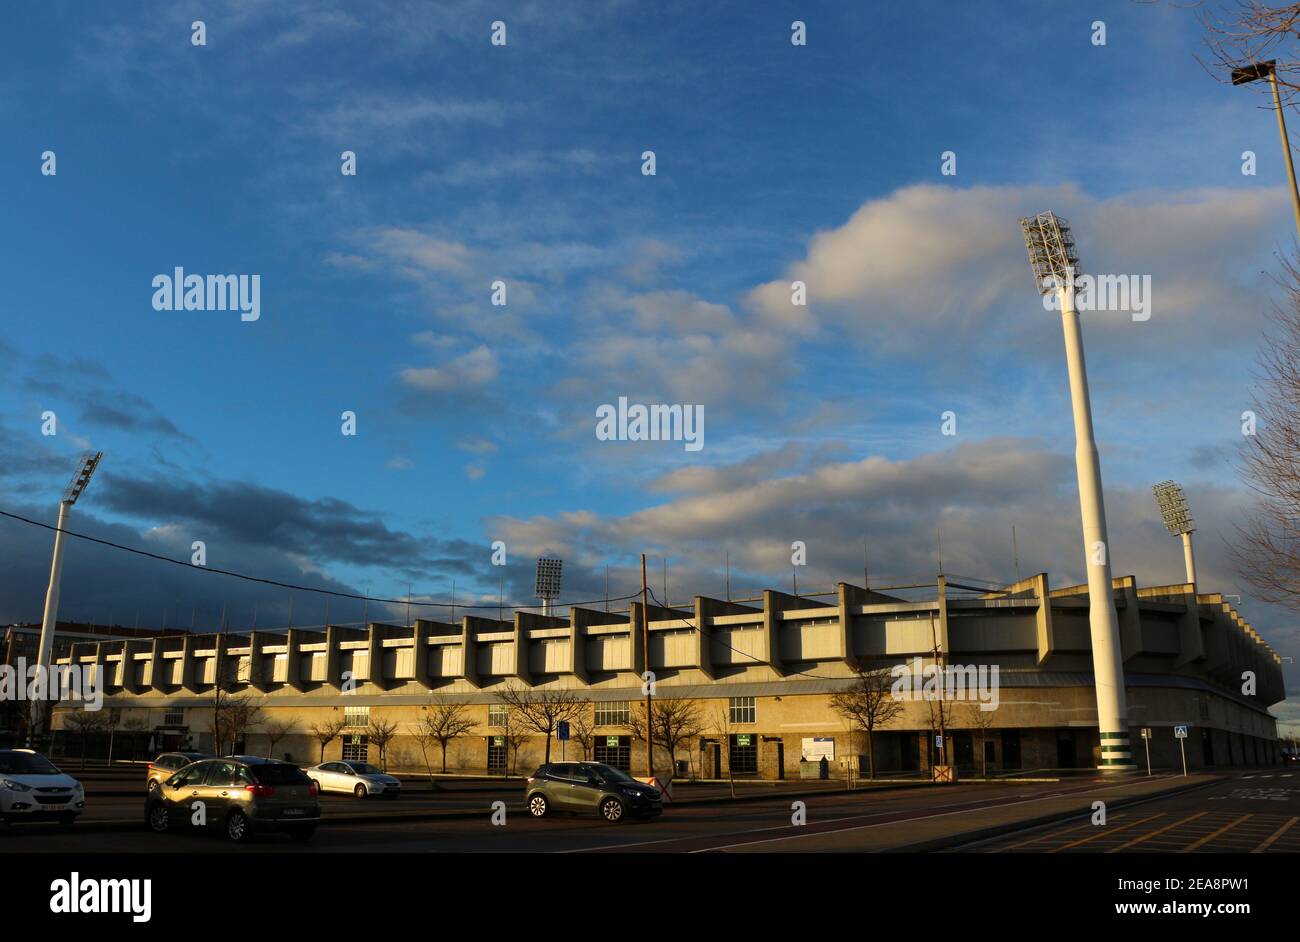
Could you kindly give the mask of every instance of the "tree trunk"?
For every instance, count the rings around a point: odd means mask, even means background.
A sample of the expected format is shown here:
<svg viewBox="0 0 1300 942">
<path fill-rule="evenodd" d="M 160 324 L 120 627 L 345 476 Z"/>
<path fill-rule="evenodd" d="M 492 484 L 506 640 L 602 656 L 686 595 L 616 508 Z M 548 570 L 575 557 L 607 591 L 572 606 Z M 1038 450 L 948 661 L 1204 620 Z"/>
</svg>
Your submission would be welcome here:
<svg viewBox="0 0 1300 942">
<path fill-rule="evenodd" d="M 442 765 L 441 769 L 443 774 L 446 774 L 447 768 L 446 769 L 447 743 L 448 742 L 444 741 L 441 744 Z"/>
<path fill-rule="evenodd" d="M 869 780 L 875 781 L 874 755 L 873 738 L 871 729 L 867 729 L 866 740 L 868 757 L 869 771 Z"/>
</svg>

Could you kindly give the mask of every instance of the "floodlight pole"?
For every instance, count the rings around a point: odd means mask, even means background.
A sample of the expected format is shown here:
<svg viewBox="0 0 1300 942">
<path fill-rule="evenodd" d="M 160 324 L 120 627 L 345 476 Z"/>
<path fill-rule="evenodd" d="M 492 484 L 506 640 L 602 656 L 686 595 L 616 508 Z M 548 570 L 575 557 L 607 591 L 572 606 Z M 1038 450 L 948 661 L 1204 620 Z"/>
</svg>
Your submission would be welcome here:
<svg viewBox="0 0 1300 942">
<path fill-rule="evenodd" d="M 1094 436 L 1080 319 L 1074 303 L 1074 286 L 1072 277 L 1069 283 L 1058 281 L 1056 291 L 1061 310 L 1076 437 L 1076 463 L 1088 580 L 1090 625 L 1101 752 L 1101 771 L 1126 771 L 1134 768 L 1130 750 L 1122 658 L 1120 647 L 1117 612 L 1113 596 L 1109 546 L 1105 517 L 1099 458 Z"/>
<path fill-rule="evenodd" d="M 1192 542 L 1192 536 L 1191 531 L 1181 533 L 1184 554 L 1186 574 L 1186 581 L 1193 586 L 1193 591 L 1195 591 L 1196 579 L 1196 573 Z"/>
</svg>

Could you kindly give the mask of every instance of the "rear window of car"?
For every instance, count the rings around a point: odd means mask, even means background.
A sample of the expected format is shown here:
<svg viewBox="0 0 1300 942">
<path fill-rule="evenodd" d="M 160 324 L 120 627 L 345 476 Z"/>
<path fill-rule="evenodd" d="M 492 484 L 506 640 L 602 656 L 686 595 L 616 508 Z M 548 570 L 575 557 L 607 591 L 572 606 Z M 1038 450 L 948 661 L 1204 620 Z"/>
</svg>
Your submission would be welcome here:
<svg viewBox="0 0 1300 942">
<path fill-rule="evenodd" d="M 310 778 L 298 767 L 286 764 L 268 764 L 251 766 L 250 770 L 258 783 L 272 786 L 307 785 L 311 784 Z"/>
</svg>

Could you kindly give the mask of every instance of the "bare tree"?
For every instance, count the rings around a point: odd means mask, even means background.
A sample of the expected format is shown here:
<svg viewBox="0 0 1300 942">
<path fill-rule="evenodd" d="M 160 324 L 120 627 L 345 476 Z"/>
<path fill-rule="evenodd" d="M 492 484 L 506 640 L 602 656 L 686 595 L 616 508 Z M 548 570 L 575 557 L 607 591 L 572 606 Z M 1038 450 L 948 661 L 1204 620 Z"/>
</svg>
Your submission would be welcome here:
<svg viewBox="0 0 1300 942">
<path fill-rule="evenodd" d="M 893 675 L 888 668 L 871 669 L 858 665 L 854 667 L 855 678 L 849 688 L 832 695 L 830 702 L 832 709 L 847 721 L 863 731 L 867 751 L 870 779 L 875 779 L 873 732 L 879 727 L 889 723 L 903 712 L 904 704 L 892 695 Z"/>
<path fill-rule="evenodd" d="M 581 747 L 584 760 L 590 760 L 593 754 L 595 738 L 593 710 L 587 705 L 575 715 L 571 721 L 571 737 Z"/>
<path fill-rule="evenodd" d="M 261 711 L 261 706 L 254 698 L 246 694 L 229 695 L 218 698 L 213 715 L 213 727 L 214 751 L 218 756 L 232 753 L 249 728 L 254 725 Z"/>
<path fill-rule="evenodd" d="M 1257 504 L 1248 519 L 1238 527 L 1238 539 L 1233 551 L 1235 568 L 1263 599 L 1300 609 L 1300 425 L 1300 271 L 1293 262 L 1286 262 L 1282 280 L 1287 294 L 1286 301 L 1273 314 L 1274 328 L 1265 339 L 1260 358 L 1263 389 L 1255 397 L 1252 429 L 1243 428 L 1245 442 L 1242 471 L 1246 484 L 1257 495 Z"/>
<path fill-rule="evenodd" d="M 379 751 L 380 765 L 383 770 L 387 772 L 387 750 L 389 745 L 396 736 L 400 725 L 396 722 L 377 717 L 372 717 L 367 728 L 368 741 L 376 746 Z"/>
<path fill-rule="evenodd" d="M 427 735 L 430 741 L 439 744 L 441 751 L 441 770 L 444 775 L 447 771 L 447 748 L 452 741 L 465 735 L 477 727 L 477 723 L 469 716 L 467 707 L 463 704 L 451 702 L 440 696 L 435 696 L 423 715 L 417 735 L 417 739 L 422 735 Z"/>
<path fill-rule="evenodd" d="M 996 723 L 996 710 L 982 710 L 979 702 L 972 702 L 967 705 L 967 718 L 970 728 L 976 731 L 981 762 L 981 776 L 987 779 L 987 756 L 985 743 L 989 732 Z"/>
<path fill-rule="evenodd" d="M 545 736 L 545 762 L 549 763 L 551 751 L 551 738 L 559 721 L 570 719 L 582 709 L 583 703 L 573 691 L 561 689 L 551 689 L 535 690 L 510 684 L 498 692 L 497 696 L 520 725 Z"/>
<path fill-rule="evenodd" d="M 317 739 L 320 749 L 319 762 L 323 763 L 325 759 L 325 750 L 330 743 L 340 736 L 342 732 L 347 726 L 346 720 L 341 717 L 334 717 L 324 722 L 316 724 L 311 727 L 311 733 Z"/>
<path fill-rule="evenodd" d="M 1275 72 L 1283 105 L 1291 104 L 1300 88 L 1300 60 L 1297 56 L 1296 42 L 1300 29 L 1300 3 L 1272 3 L 1261 0 L 1236 0 L 1231 4 L 1203 12 L 1200 17 L 1205 33 L 1210 62 L 1199 60 L 1213 78 L 1230 83 L 1233 69 L 1252 66 L 1269 61 L 1276 61 Z M 1260 83 L 1260 91 L 1270 97 L 1268 107 L 1272 109 L 1271 93 L 1265 90 L 1266 83 Z"/>
<path fill-rule="evenodd" d="M 733 800 L 736 796 L 734 778 L 730 754 L 731 727 L 729 706 L 725 704 L 715 708 L 712 717 L 712 728 L 720 742 L 720 756 L 725 756 L 730 794 Z M 714 773 L 719 774 L 721 770 L 715 768 Z"/>
<path fill-rule="evenodd" d="M 508 709 L 506 713 L 506 720 L 503 730 L 503 738 L 507 752 L 509 764 L 506 774 L 516 774 L 519 752 L 529 738 L 528 730 L 520 721 L 513 710 Z"/>
<path fill-rule="evenodd" d="M 266 757 L 271 758 L 277 744 L 289 736 L 297 733 L 299 728 L 299 719 L 295 715 L 285 718 L 269 718 L 262 723 L 263 730 L 267 740 L 267 748 Z"/>
<path fill-rule="evenodd" d="M 219 756 L 231 753 L 248 728 L 253 725 L 260 710 L 258 703 L 251 695 L 244 693 L 235 694 L 227 689 L 227 684 L 249 683 L 250 679 L 250 668 L 236 660 L 232 663 L 225 651 L 225 634 L 217 634 L 215 641 L 216 654 L 215 658 L 211 726 L 214 753 Z"/>
<path fill-rule="evenodd" d="M 92 711 L 78 708 L 63 711 L 62 716 L 64 728 L 79 735 L 80 741 L 80 767 L 84 768 L 86 760 L 88 742 L 91 735 L 102 731 L 107 728 L 109 724 L 108 717 L 100 711 Z"/>
<path fill-rule="evenodd" d="M 671 763 L 675 763 L 677 751 L 681 743 L 699 735 L 703 724 L 700 709 L 696 701 L 685 698 L 663 698 L 653 700 L 651 710 L 651 742 L 666 751 Z M 635 739 L 644 741 L 646 737 L 646 712 L 644 704 L 638 704 L 630 713 L 628 725 Z"/>
</svg>

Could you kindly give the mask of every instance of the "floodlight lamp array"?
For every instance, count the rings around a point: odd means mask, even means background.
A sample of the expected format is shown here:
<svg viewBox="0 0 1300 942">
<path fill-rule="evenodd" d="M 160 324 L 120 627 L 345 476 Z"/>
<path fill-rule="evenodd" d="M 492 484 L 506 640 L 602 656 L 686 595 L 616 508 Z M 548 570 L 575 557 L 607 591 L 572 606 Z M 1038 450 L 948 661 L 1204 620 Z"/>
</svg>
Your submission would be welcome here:
<svg viewBox="0 0 1300 942">
<path fill-rule="evenodd" d="M 1172 481 L 1164 481 L 1153 486 L 1153 491 L 1164 523 L 1171 536 L 1194 532 L 1195 523 L 1186 502 L 1185 496 L 1181 487 Z"/>
<path fill-rule="evenodd" d="M 563 560 L 549 557 L 542 557 L 537 559 L 536 576 L 536 597 L 546 600 L 552 600 L 558 598 L 560 594 Z"/>
<path fill-rule="evenodd" d="M 1048 211 L 1020 221 L 1031 266 L 1039 292 L 1046 296 L 1062 286 L 1073 286 L 1081 270 L 1078 256 L 1069 222 Z"/>
<path fill-rule="evenodd" d="M 75 503 L 88 484 L 102 457 L 102 452 L 88 453 L 81 455 L 78 468 L 63 495 L 62 502 L 71 505 Z"/>
</svg>

